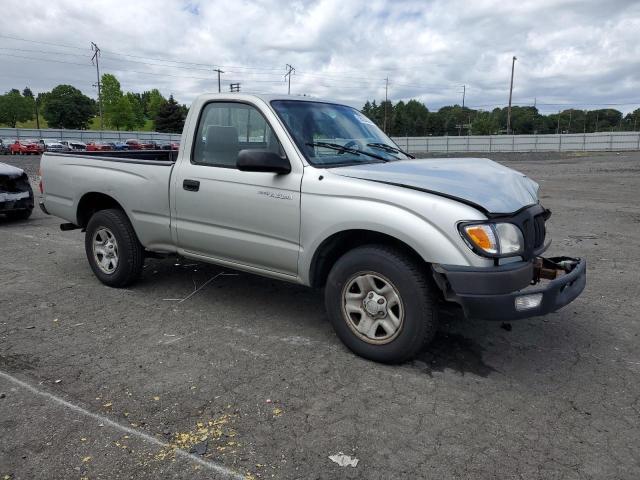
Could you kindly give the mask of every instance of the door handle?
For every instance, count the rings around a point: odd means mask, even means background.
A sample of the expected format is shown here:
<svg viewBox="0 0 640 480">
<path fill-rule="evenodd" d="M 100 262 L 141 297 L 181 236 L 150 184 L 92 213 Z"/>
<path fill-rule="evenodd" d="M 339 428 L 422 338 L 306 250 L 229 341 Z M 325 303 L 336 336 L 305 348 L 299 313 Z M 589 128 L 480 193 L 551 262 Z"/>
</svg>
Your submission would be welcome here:
<svg viewBox="0 0 640 480">
<path fill-rule="evenodd" d="M 184 190 L 197 192 L 199 190 L 200 182 L 195 180 L 194 180 L 187 179 L 183 180 L 183 188 Z"/>
</svg>

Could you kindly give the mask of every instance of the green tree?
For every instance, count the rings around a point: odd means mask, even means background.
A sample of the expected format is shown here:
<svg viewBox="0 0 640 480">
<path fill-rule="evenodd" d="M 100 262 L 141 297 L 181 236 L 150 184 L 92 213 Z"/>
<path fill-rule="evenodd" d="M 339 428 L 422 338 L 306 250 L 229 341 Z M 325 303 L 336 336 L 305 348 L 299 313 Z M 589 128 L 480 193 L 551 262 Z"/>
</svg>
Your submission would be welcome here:
<svg viewBox="0 0 640 480">
<path fill-rule="evenodd" d="M 34 115 L 34 101 L 32 97 L 24 97 L 17 89 L 13 89 L 4 95 L 0 95 L 0 122 L 8 125 L 14 129 L 16 126 L 17 122 L 31 120 Z"/>
<path fill-rule="evenodd" d="M 122 101 L 123 95 L 120 83 L 114 75 L 110 74 L 103 74 L 101 78 L 101 91 L 104 120 L 107 127 L 114 128 L 118 130 L 126 124 L 131 123 L 132 109 L 130 104 Z"/>
<path fill-rule="evenodd" d="M 497 133 L 500 127 L 496 118 L 492 112 L 478 112 L 473 118 L 471 130 L 474 135 L 492 135 Z"/>
<path fill-rule="evenodd" d="M 144 106 L 142 102 L 141 94 L 136 94 L 129 92 L 125 93 L 125 97 L 129 102 L 131 106 L 132 110 L 133 118 L 133 127 L 132 129 L 144 127 L 145 123 L 145 119 Z"/>
<path fill-rule="evenodd" d="M 184 126 L 185 118 L 185 108 L 177 103 L 171 95 L 167 101 L 160 107 L 157 115 L 154 120 L 156 131 L 160 132 L 175 133 L 181 133 Z"/>
<path fill-rule="evenodd" d="M 148 118 L 155 119 L 159 113 L 160 109 L 167 101 L 161 94 L 158 89 L 154 89 L 149 92 L 147 96 L 146 111 Z"/>
<path fill-rule="evenodd" d="M 109 107 L 108 124 L 109 126 L 118 130 L 122 129 L 131 130 L 135 129 L 136 123 L 132 105 L 127 96 L 122 96 L 116 101 L 117 102 Z"/>
<path fill-rule="evenodd" d="M 70 85 L 57 85 L 50 93 L 43 95 L 43 104 L 42 113 L 51 128 L 87 129 L 89 121 L 95 112 L 95 104 L 93 100 L 85 95 L 78 89 Z"/>
<path fill-rule="evenodd" d="M 632 112 L 627 114 L 624 119 L 625 130 L 630 131 L 637 131 L 640 127 L 640 108 Z"/>
</svg>

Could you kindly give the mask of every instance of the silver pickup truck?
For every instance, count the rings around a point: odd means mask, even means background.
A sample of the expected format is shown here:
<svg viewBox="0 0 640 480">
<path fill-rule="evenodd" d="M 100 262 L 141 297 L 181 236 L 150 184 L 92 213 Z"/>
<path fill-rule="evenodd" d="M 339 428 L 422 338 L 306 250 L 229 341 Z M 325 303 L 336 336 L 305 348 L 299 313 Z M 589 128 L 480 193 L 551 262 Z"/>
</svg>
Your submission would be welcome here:
<svg viewBox="0 0 640 480">
<path fill-rule="evenodd" d="M 586 261 L 569 257 L 541 258 L 550 242 L 544 225 L 551 213 L 538 202 L 538 184 L 520 173 L 483 158 L 413 159 L 356 109 L 333 102 L 286 96 L 258 96 L 236 94 L 206 94 L 194 100 L 184 126 L 179 151 L 104 152 L 73 154 L 44 153 L 41 163 L 41 207 L 47 213 L 66 219 L 63 229 L 82 228 L 89 265 L 100 281 L 115 288 L 129 285 L 141 275 L 145 257 L 172 254 L 313 287 L 324 287 L 327 314 L 339 338 L 358 355 L 381 362 L 400 362 L 412 357 L 431 340 L 437 328 L 439 303 L 455 301 L 469 318 L 511 320 L 553 312 L 578 297 L 585 285 Z"/>
</svg>

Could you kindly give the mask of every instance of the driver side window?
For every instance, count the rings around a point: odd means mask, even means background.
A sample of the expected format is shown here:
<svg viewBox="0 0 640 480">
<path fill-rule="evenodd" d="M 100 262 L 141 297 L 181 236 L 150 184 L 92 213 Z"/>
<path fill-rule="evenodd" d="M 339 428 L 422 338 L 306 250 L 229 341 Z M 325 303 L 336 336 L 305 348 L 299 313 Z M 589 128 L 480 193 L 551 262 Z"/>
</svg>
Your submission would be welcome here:
<svg viewBox="0 0 640 480">
<path fill-rule="evenodd" d="M 239 151 L 245 149 L 269 150 L 281 154 L 282 148 L 275 134 L 261 113 L 254 107 L 248 104 L 229 102 L 211 102 L 204 107 L 197 130 L 194 149 L 192 159 L 192 163 L 229 168 L 236 168 L 236 162 Z"/>
</svg>

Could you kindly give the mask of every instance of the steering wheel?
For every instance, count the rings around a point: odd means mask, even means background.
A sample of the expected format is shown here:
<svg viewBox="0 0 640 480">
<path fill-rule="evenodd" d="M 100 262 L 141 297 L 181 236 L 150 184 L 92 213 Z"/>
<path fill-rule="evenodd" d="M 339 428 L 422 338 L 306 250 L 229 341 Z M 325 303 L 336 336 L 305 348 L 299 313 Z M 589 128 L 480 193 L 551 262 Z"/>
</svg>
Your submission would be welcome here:
<svg viewBox="0 0 640 480">
<path fill-rule="evenodd" d="M 343 145 L 344 148 L 350 148 L 354 149 L 354 146 L 356 150 L 361 150 L 362 145 L 361 144 L 358 140 L 352 140 Z M 338 155 L 340 155 L 346 153 L 348 153 L 343 150 L 342 151 L 338 151 Z"/>
</svg>

